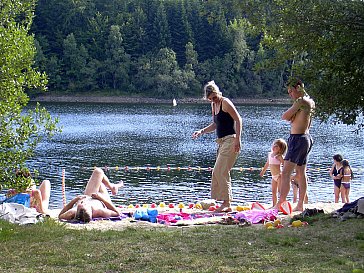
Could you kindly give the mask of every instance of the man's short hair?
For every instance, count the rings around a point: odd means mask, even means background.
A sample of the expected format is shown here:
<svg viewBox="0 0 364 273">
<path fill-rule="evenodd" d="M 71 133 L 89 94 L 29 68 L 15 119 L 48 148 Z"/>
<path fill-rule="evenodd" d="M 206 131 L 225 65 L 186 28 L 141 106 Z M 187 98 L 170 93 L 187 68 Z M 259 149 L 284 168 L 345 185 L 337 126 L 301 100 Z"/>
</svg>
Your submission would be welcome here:
<svg viewBox="0 0 364 273">
<path fill-rule="evenodd" d="M 75 219 L 82 222 L 87 223 L 89 223 L 91 221 L 92 217 L 87 211 L 85 208 L 78 208 L 76 212 Z"/>
<path fill-rule="evenodd" d="M 287 87 L 291 87 L 296 88 L 299 86 L 304 87 L 304 86 L 303 82 L 298 78 L 296 77 L 292 77 L 288 79 L 287 83 Z"/>
</svg>

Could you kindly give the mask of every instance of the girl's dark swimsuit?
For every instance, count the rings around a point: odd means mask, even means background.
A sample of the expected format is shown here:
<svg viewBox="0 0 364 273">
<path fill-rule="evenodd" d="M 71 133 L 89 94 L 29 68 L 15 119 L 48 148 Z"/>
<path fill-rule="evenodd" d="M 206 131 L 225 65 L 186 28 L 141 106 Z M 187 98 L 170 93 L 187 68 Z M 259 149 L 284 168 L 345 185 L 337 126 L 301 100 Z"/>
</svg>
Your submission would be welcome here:
<svg viewBox="0 0 364 273">
<path fill-rule="evenodd" d="M 341 187 L 341 182 L 342 178 L 338 179 L 334 179 L 334 185 L 339 188 Z M 341 166 L 338 171 L 336 168 L 336 166 L 334 166 L 333 172 L 333 176 L 337 176 L 340 172 L 342 168 Z"/>
</svg>

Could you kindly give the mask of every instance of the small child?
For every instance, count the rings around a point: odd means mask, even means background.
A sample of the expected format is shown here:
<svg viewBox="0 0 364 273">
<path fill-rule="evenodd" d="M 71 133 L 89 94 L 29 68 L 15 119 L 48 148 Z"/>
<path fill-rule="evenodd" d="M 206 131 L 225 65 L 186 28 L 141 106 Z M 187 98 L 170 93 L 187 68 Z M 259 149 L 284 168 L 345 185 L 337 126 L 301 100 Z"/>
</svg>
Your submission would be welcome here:
<svg viewBox="0 0 364 273">
<path fill-rule="evenodd" d="M 342 202 L 345 203 L 349 203 L 350 183 L 350 181 L 354 178 L 353 173 L 348 160 L 344 159 L 341 163 L 342 163 L 342 168 L 340 173 L 342 178 L 341 182 L 341 186 L 340 191 L 341 189 Z"/>
<path fill-rule="evenodd" d="M 340 173 L 342 169 L 342 162 L 343 158 L 341 154 L 335 154 L 333 157 L 334 162 L 330 170 L 329 174 L 332 179 L 333 179 L 334 183 L 334 199 L 335 203 L 338 203 L 340 194 L 342 195 L 341 186 L 342 177 L 341 177 Z M 343 200 L 343 196 L 340 197 L 342 197 L 342 201 Z"/>
<path fill-rule="evenodd" d="M 268 153 L 268 157 L 266 162 L 263 168 L 260 173 L 260 175 L 262 178 L 268 168 L 269 167 L 272 177 L 272 192 L 273 208 L 277 203 L 278 196 L 277 193 L 280 193 L 281 170 L 281 166 L 282 166 L 284 161 L 283 156 L 286 152 L 287 148 L 287 144 L 285 140 L 281 139 L 276 139 L 273 143 L 271 148 L 271 152 Z"/>
</svg>

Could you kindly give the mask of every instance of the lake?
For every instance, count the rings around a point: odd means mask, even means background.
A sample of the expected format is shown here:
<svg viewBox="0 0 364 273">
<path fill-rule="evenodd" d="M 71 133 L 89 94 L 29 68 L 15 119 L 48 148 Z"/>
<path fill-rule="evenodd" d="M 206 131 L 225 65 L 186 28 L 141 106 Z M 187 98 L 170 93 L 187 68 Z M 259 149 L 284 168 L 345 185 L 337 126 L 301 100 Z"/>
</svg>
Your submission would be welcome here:
<svg viewBox="0 0 364 273">
<path fill-rule="evenodd" d="M 211 120 L 210 104 L 179 104 L 175 107 L 165 104 L 105 104 L 83 103 L 42 103 L 54 117 L 59 117 L 63 132 L 57 135 L 51 140 L 45 140 L 38 146 L 35 157 L 28 163 L 39 170 L 41 179 L 47 178 L 52 182 L 51 208 L 62 207 L 62 168 L 65 172 L 66 195 L 67 201 L 82 193 L 94 166 L 102 167 L 112 182 L 123 180 L 126 186 L 117 195 L 112 197 L 113 201 L 119 205 L 171 202 L 181 202 L 188 203 L 209 198 L 211 173 L 209 169 L 213 167 L 216 153 L 215 134 L 208 134 L 196 140 L 191 139 L 192 132 L 207 125 Z M 259 170 L 264 164 L 274 138 L 288 138 L 290 125 L 279 118 L 288 106 L 276 105 L 235 105 L 243 119 L 243 149 L 232 172 L 234 204 L 256 201 L 271 203 L 271 179 L 269 171 L 263 179 L 259 177 Z M 310 157 L 308 167 L 309 182 L 308 187 L 309 203 L 334 201 L 333 182 L 329 176 L 328 171 L 332 164 L 332 156 L 336 153 L 340 153 L 349 160 L 354 170 L 355 178 L 352 182 L 350 197 L 352 201 L 362 196 L 364 192 L 363 176 L 364 170 L 363 146 L 364 142 L 363 131 L 358 134 L 353 133 L 354 127 L 324 123 L 314 120 L 311 128 L 314 144 Z M 291 192 L 288 198 L 292 199 Z"/>
</svg>

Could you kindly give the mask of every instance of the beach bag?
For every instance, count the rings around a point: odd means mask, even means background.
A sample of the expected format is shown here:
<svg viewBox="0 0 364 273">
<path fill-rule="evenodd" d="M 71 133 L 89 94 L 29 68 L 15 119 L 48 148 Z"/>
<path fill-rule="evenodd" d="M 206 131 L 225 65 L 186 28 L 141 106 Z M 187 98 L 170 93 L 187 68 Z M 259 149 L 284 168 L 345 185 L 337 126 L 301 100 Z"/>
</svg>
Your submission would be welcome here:
<svg viewBox="0 0 364 273">
<path fill-rule="evenodd" d="M 24 193 L 19 193 L 7 198 L 3 201 L 0 203 L 15 203 L 19 204 L 24 205 L 24 206 L 29 208 L 30 206 L 30 194 Z"/>
</svg>

